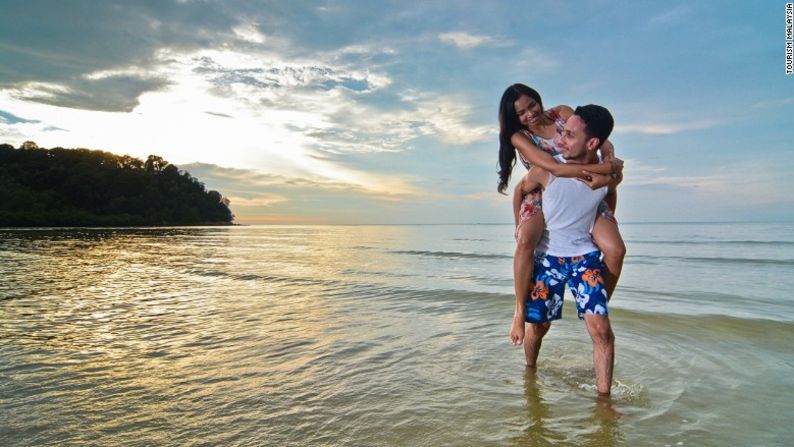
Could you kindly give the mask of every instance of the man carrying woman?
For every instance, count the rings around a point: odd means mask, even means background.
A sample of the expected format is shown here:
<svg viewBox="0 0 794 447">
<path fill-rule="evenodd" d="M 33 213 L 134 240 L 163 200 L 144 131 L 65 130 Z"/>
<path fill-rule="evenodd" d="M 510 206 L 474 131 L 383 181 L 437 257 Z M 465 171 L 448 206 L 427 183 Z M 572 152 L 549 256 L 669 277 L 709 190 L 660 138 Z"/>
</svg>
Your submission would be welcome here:
<svg viewBox="0 0 794 447">
<path fill-rule="evenodd" d="M 518 150 L 522 163 L 528 168 L 534 165 L 554 177 L 583 179 L 594 191 L 610 183 L 609 194 L 599 200 L 593 224 L 586 238 L 590 242 L 590 234 L 603 255 L 603 269 L 604 293 L 606 297 L 611 296 L 619 276 L 625 251 L 624 245 L 612 213 L 616 203 L 615 187 L 621 178 L 622 162 L 614 157 L 612 145 L 604 137 L 599 141 L 602 163 L 598 162 L 598 157 L 594 150 L 587 158 L 573 160 L 562 156 L 562 136 L 567 122 L 573 115 L 573 110 L 565 105 L 544 111 L 540 97 L 536 91 L 522 84 L 514 84 L 505 91 L 500 104 L 500 173 L 499 192 L 505 191 Z M 510 341 L 515 344 L 524 344 L 527 366 L 535 367 L 540 340 L 548 329 L 531 323 L 529 328 L 532 333 L 525 337 L 525 323 L 530 321 L 526 308 L 532 273 L 532 258 L 536 247 L 547 224 L 544 220 L 542 193 L 538 183 L 526 178 L 517 186 L 514 200 L 517 244 L 514 260 L 514 275 L 516 298 L 513 322 L 510 331 Z M 568 236 L 558 232 L 554 239 Z"/>
</svg>

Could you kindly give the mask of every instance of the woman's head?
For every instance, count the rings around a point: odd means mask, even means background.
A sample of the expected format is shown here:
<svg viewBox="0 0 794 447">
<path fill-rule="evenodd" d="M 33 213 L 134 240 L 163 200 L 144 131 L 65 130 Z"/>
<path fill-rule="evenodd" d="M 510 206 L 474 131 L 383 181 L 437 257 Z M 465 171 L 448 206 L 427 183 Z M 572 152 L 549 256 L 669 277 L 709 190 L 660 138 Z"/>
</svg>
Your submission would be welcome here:
<svg viewBox="0 0 794 447">
<path fill-rule="evenodd" d="M 508 87 L 503 94 L 499 106 L 500 139 L 499 158 L 499 176 L 498 191 L 504 194 L 515 162 L 515 149 L 511 141 L 512 135 L 523 129 L 527 129 L 530 120 L 539 119 L 539 115 L 544 111 L 541 98 L 537 91 L 523 84 L 517 83 Z M 517 112 L 517 106 L 523 112 L 521 117 Z"/>
</svg>

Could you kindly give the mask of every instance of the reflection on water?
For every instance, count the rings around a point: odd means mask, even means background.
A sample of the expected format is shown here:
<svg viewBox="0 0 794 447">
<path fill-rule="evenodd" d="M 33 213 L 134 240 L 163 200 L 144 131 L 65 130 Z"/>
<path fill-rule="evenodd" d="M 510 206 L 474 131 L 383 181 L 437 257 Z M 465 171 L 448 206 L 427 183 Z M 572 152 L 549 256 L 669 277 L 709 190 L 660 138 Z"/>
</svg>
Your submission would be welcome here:
<svg viewBox="0 0 794 447">
<path fill-rule="evenodd" d="M 543 373 L 527 367 L 524 376 L 524 391 L 526 399 L 527 423 L 526 429 L 510 443 L 515 446 L 531 446 L 535 447 L 569 445 L 596 447 L 622 445 L 624 440 L 619 427 L 620 412 L 616 409 L 612 399 L 595 397 L 584 399 L 574 393 L 569 394 L 560 389 L 552 390 L 554 381 L 545 381 L 539 378 Z M 571 413 L 569 406 L 573 404 L 580 409 Z M 547 397 L 543 394 L 550 394 L 556 397 Z"/>
<path fill-rule="evenodd" d="M 596 400 L 590 341 L 582 324 L 569 314 L 547 336 L 537 373 L 526 374 L 521 353 L 505 340 L 512 310 L 511 288 L 499 279 L 509 274 L 509 236 L 493 241 L 494 228 L 478 226 L 366 226 L 358 227 L 259 227 L 103 230 L 0 231 L 0 446 L 64 445 L 430 445 L 700 445 L 748 444 L 751 439 L 770 446 L 794 434 L 785 419 L 792 411 L 794 331 L 789 323 L 698 316 L 669 318 L 616 309 L 612 317 L 617 339 L 616 381 L 611 402 Z M 760 412 L 749 395 L 762 400 L 765 412 Z"/>
</svg>

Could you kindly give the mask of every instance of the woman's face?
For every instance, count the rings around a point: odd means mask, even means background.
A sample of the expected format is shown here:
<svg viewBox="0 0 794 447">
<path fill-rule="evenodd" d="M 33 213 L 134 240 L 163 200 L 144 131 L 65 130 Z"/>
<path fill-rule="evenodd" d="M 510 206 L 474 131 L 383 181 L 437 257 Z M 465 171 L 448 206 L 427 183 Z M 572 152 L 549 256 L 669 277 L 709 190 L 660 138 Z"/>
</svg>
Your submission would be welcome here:
<svg viewBox="0 0 794 447">
<path fill-rule="evenodd" d="M 542 115 L 543 111 L 541 105 L 531 97 L 524 95 L 522 95 L 515 101 L 514 106 L 520 122 L 523 126 L 530 127 L 541 123 Z"/>
</svg>

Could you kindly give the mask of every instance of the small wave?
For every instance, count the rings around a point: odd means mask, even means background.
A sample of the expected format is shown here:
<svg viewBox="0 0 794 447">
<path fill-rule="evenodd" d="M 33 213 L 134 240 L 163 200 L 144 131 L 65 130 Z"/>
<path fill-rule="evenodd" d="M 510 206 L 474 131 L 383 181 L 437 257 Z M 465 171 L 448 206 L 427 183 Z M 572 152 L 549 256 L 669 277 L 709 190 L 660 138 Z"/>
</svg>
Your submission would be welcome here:
<svg viewBox="0 0 794 447">
<path fill-rule="evenodd" d="M 666 331 L 672 331 L 681 334 L 697 334 L 702 335 L 705 331 L 709 336 L 742 338 L 746 340 L 762 340 L 788 346 L 794 343 L 794 322 L 719 314 L 667 314 L 661 319 L 659 313 L 625 309 L 621 308 L 610 309 L 610 315 L 612 319 L 624 321 L 631 324 L 639 324 L 643 327 L 657 327 Z M 776 338 L 770 338 L 768 334 L 776 334 Z"/>
<path fill-rule="evenodd" d="M 218 277 L 230 279 L 236 281 L 261 281 L 277 283 L 283 283 L 301 285 L 315 285 L 321 283 L 325 283 L 329 284 L 338 282 L 336 281 L 324 281 L 313 278 L 298 278 L 286 276 L 251 274 L 245 274 L 243 273 L 237 274 L 216 270 L 194 269 L 186 269 L 185 273 L 193 275 L 208 277 Z"/>
<path fill-rule="evenodd" d="M 397 254 L 404 254 L 420 256 L 437 257 L 443 258 L 484 259 L 512 259 L 512 256 L 495 254 L 485 254 L 465 252 L 430 251 L 416 250 L 399 250 L 391 252 Z"/>
<path fill-rule="evenodd" d="M 711 257 L 698 257 L 676 256 L 658 256 L 636 255 L 628 255 L 626 258 L 642 260 L 664 260 L 703 263 L 715 264 L 722 265 L 732 264 L 747 265 L 767 265 L 794 266 L 794 259 L 777 259 L 755 258 L 733 258 Z"/>
<path fill-rule="evenodd" d="M 414 277 L 415 275 L 408 273 L 388 271 L 367 270 L 355 269 L 344 269 L 339 272 L 340 274 L 345 275 L 352 275 L 356 276 L 365 275 L 376 275 L 382 277 L 392 277 L 399 278 L 410 277 Z"/>
<path fill-rule="evenodd" d="M 625 240 L 626 244 L 631 244 L 635 243 L 640 244 L 653 244 L 676 245 L 745 245 L 768 246 L 790 246 L 794 245 L 794 241 L 769 241 L 747 240 L 727 240 L 721 241 L 717 240 L 711 241 L 694 241 L 672 240 Z"/>
<path fill-rule="evenodd" d="M 669 298 L 673 300 L 682 300 L 702 302 L 739 302 L 747 300 L 745 296 L 720 292 L 694 291 L 691 292 L 687 291 L 672 292 L 633 287 L 629 286 L 619 286 L 620 293 L 625 293 L 631 295 L 637 295 L 652 298 Z"/>
</svg>

